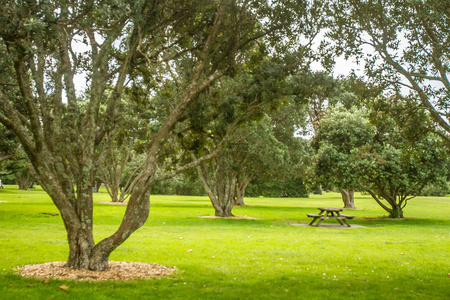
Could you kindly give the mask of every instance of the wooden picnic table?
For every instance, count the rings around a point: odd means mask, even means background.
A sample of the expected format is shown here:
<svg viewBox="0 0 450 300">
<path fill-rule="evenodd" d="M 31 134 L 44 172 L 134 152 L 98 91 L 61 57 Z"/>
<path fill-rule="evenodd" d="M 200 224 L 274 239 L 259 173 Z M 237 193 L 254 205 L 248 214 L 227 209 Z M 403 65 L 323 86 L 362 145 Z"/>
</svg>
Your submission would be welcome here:
<svg viewBox="0 0 450 300">
<path fill-rule="evenodd" d="M 319 207 L 318 210 L 320 210 L 320 214 L 307 214 L 307 216 L 313 218 L 313 219 L 309 224 L 310 226 L 314 226 L 319 227 L 320 224 L 323 220 L 328 219 L 333 219 L 338 221 L 342 226 L 346 225 L 347 227 L 351 227 L 349 223 L 348 224 L 347 219 L 352 219 L 354 216 L 342 214 L 339 213 L 344 209 L 339 208 L 325 207 Z M 312 225 L 318 220 L 320 220 L 315 224 L 317 225 Z"/>
</svg>

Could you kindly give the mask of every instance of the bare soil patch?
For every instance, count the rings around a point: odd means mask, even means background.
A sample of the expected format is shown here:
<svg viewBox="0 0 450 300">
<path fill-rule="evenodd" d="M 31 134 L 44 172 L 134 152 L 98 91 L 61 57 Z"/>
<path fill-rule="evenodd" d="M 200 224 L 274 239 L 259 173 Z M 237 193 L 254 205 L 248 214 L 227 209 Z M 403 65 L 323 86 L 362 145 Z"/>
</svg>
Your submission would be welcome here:
<svg viewBox="0 0 450 300">
<path fill-rule="evenodd" d="M 242 219 L 255 220 L 259 220 L 259 219 L 251 217 L 245 216 L 240 216 L 226 217 L 210 216 L 199 216 L 199 218 L 214 218 L 231 219 Z"/>
<path fill-rule="evenodd" d="M 123 281 L 138 279 L 160 278 L 173 275 L 176 271 L 176 267 L 166 267 L 161 265 L 155 264 L 136 262 L 121 262 L 109 261 L 109 270 L 103 271 L 78 270 L 71 268 L 65 267 L 66 262 L 50 262 L 39 264 L 20 266 L 13 269 L 18 270 L 20 275 L 24 277 L 31 277 L 45 279 L 74 280 L 81 281 L 104 281 L 108 280 Z"/>
<path fill-rule="evenodd" d="M 98 202 L 98 204 L 102 204 L 113 205 L 127 205 L 127 202 Z"/>
</svg>

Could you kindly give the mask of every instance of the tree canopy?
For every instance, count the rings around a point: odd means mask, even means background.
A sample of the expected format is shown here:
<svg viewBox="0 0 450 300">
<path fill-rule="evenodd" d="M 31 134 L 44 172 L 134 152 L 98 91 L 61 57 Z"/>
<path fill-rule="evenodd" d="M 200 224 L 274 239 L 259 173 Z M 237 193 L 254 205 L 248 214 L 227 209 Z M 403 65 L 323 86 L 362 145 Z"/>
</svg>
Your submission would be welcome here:
<svg viewBox="0 0 450 300">
<path fill-rule="evenodd" d="M 178 125 L 190 119 L 188 107 L 198 100 L 220 77 L 234 77 L 238 66 L 251 62 L 253 50 L 259 45 L 267 45 L 265 52 L 275 56 L 280 51 L 290 54 L 290 63 L 295 66 L 304 53 L 295 43 L 305 36 L 318 33 L 312 23 L 319 14 L 305 19 L 306 6 L 304 2 L 281 1 L 275 3 L 264 1 L 161 1 L 155 0 L 123 2 L 113 0 L 97 2 L 26 1 L 20 2 L 2 1 L 0 15 L 1 65 L 11 76 L 2 78 L 0 93 L 0 122 L 15 133 L 30 161 L 34 174 L 60 211 L 67 231 L 70 251 L 67 265 L 79 269 L 106 270 L 110 253 L 146 222 L 149 212 L 149 195 L 155 182 L 171 177 L 216 155 L 222 144 L 210 153 L 167 173 L 157 172 L 161 163 L 166 160 L 163 149 L 175 136 Z M 105 147 L 104 138 L 113 130 L 120 115 L 120 101 L 126 94 L 130 96 L 128 101 L 147 105 L 146 118 L 138 125 L 146 128 L 145 159 L 129 199 L 127 209 L 118 230 L 110 236 L 96 243 L 93 236 L 93 214 L 92 187 Z M 79 88 L 76 74 L 84 74 L 87 88 Z M 232 126 L 225 130 L 232 133 Z"/>
<path fill-rule="evenodd" d="M 345 58 L 355 58 L 358 63 L 365 65 L 365 74 L 371 81 L 375 82 L 394 95 L 402 95 L 413 105 L 418 103 L 427 110 L 437 126 L 430 126 L 428 130 L 437 131 L 448 141 L 450 132 L 449 117 L 450 84 L 449 80 L 450 64 L 450 46 L 448 42 L 450 29 L 450 7 L 447 1 L 435 0 L 399 0 L 373 0 L 369 1 L 357 0 L 329 1 L 331 25 L 327 35 L 333 39 L 337 56 L 343 54 Z"/>
</svg>

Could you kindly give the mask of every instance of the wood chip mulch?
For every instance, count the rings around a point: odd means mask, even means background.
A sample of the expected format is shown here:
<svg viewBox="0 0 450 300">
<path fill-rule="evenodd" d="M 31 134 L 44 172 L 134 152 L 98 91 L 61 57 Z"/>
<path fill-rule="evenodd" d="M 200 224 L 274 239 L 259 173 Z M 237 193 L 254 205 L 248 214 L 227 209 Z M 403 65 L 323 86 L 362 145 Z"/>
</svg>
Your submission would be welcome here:
<svg viewBox="0 0 450 300">
<path fill-rule="evenodd" d="M 232 219 L 240 219 L 255 220 L 259 220 L 259 219 L 251 217 L 249 217 L 245 215 L 246 216 L 238 216 L 226 217 L 210 216 L 199 216 L 199 218 L 210 218 L 214 219 L 215 218 Z"/>
<path fill-rule="evenodd" d="M 24 277 L 31 277 L 45 279 L 74 280 L 81 281 L 104 281 L 108 280 L 123 281 L 138 279 L 160 278 L 173 275 L 176 271 L 176 267 L 166 267 L 161 265 L 155 264 L 135 262 L 121 262 L 109 261 L 109 268 L 105 271 L 100 271 L 78 270 L 71 268 L 65 267 L 66 262 L 50 262 L 39 264 L 20 266 L 13 269 L 18 270 L 20 275 Z"/>
</svg>

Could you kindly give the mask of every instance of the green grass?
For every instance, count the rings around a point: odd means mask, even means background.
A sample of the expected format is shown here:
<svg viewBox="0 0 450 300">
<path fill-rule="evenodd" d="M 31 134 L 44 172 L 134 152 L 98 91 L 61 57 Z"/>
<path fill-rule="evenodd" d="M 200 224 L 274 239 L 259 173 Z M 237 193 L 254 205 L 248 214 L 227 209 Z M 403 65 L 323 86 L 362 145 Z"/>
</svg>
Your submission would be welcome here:
<svg viewBox="0 0 450 300">
<path fill-rule="evenodd" d="M 350 222 L 367 228 L 343 229 L 303 227 L 293 226 L 288 223 L 309 223 L 306 213 L 314 213 L 319 206 L 342 207 L 340 194 L 330 193 L 305 199 L 245 198 L 249 207 L 237 207 L 232 210 L 237 215 L 246 215 L 259 220 L 203 219 L 197 217 L 214 214 L 207 197 L 168 196 L 151 196 L 152 207 L 148 221 L 111 255 L 110 260 L 149 262 L 178 267 L 179 272 L 171 278 L 143 280 L 127 282 L 83 282 L 51 280 L 47 284 L 42 280 L 22 278 L 11 269 L 16 266 L 44 262 L 66 260 L 68 253 L 65 230 L 61 218 L 41 213 L 58 211 L 43 190 L 19 191 L 13 186 L 6 186 L 0 193 L 0 207 L 0 299 L 239 299 L 367 299 L 450 299 L 450 197 L 419 197 L 410 201 L 405 210 L 406 220 L 365 219 L 388 215 L 368 196 L 357 195 L 355 202 L 359 210 L 344 212 L 357 216 Z M 97 193 L 95 197 L 95 236 L 97 241 L 115 231 L 126 207 L 98 204 L 109 199 L 106 193 Z M 62 285 L 69 286 L 67 290 L 58 289 Z"/>
</svg>

